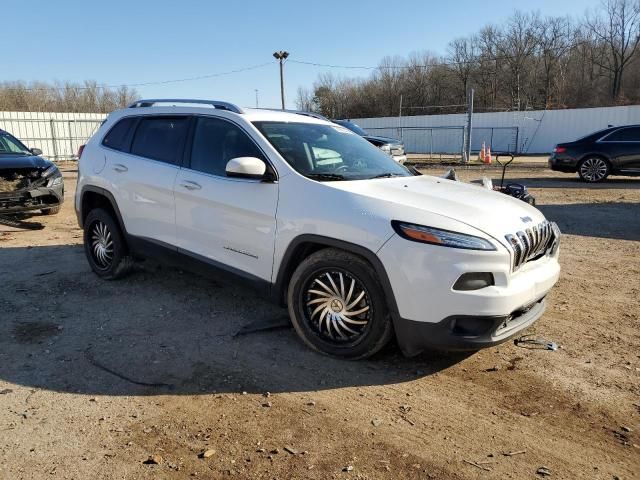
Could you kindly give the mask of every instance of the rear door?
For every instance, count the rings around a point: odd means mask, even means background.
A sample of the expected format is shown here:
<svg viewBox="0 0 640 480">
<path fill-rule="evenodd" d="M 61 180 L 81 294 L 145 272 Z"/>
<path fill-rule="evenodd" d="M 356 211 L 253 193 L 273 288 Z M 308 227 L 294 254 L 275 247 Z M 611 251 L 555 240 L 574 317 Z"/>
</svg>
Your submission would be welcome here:
<svg viewBox="0 0 640 480">
<path fill-rule="evenodd" d="M 109 133 L 102 144 L 107 147 L 105 175 L 109 178 L 113 187 L 112 191 L 116 199 L 127 230 L 129 234 L 173 246 L 176 246 L 175 205 L 173 190 L 175 180 L 181 165 L 190 120 L 188 116 L 147 115 L 139 117 L 132 127 L 132 134 L 126 145 L 119 150 L 108 144 Z"/>
<path fill-rule="evenodd" d="M 227 177 L 225 171 L 226 163 L 234 157 L 258 157 L 266 162 L 265 155 L 245 131 L 238 125 L 229 120 L 218 117 L 201 116 L 195 119 L 189 160 L 178 175 L 175 186 L 176 216 L 178 243 L 180 248 L 208 262 L 254 280 L 271 280 L 275 239 L 276 213 L 278 198 L 278 184 L 274 182 L 263 182 L 259 180 Z"/>
<path fill-rule="evenodd" d="M 599 142 L 605 144 L 612 158 L 614 169 L 618 171 L 640 172 L 640 127 L 624 127 L 613 132 Z"/>
</svg>

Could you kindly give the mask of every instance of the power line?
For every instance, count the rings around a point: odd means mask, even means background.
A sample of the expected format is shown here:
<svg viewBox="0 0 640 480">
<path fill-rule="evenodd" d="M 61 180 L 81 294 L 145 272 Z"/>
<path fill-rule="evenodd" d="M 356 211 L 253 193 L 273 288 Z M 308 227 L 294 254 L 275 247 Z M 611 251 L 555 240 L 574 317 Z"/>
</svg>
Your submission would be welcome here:
<svg viewBox="0 0 640 480">
<path fill-rule="evenodd" d="M 481 61 L 497 61 L 514 59 L 539 55 L 551 51 L 558 51 L 563 53 L 567 53 L 575 48 L 588 43 L 587 41 L 581 41 L 566 46 L 551 48 L 547 48 L 543 51 L 536 49 L 528 53 L 517 55 L 508 55 L 488 56 L 480 55 L 470 60 L 455 61 L 451 60 L 443 60 L 430 63 L 415 65 L 396 65 L 380 66 L 349 65 L 327 64 L 293 59 L 289 58 L 289 62 L 305 65 L 329 68 L 371 70 L 401 70 L 417 68 L 429 68 L 445 66 L 452 66 L 472 64 L 476 64 Z"/>
<path fill-rule="evenodd" d="M 87 90 L 95 88 L 100 89 L 107 89 L 127 87 L 136 87 L 176 83 L 206 79 L 229 75 L 257 69 L 276 63 L 271 61 L 260 64 L 250 66 L 228 71 L 184 78 L 167 80 L 124 84 L 103 85 L 89 86 L 73 86 L 73 90 Z M 60 87 L 53 86 L 49 87 L 14 87 L 4 86 L 0 82 L 0 87 L 4 90 L 39 91 L 65 90 L 69 87 L 64 86 Z"/>
</svg>

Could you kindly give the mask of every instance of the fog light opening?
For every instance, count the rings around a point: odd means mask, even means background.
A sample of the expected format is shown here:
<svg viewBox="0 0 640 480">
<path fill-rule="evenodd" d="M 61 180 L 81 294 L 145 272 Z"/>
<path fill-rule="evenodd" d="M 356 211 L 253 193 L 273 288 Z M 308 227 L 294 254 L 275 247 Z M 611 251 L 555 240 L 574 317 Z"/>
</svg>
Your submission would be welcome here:
<svg viewBox="0 0 640 480">
<path fill-rule="evenodd" d="M 495 285 L 493 274 L 489 272 L 468 272 L 460 276 L 453 286 L 453 290 L 462 291 L 469 291 L 478 290 L 490 286 Z"/>
</svg>

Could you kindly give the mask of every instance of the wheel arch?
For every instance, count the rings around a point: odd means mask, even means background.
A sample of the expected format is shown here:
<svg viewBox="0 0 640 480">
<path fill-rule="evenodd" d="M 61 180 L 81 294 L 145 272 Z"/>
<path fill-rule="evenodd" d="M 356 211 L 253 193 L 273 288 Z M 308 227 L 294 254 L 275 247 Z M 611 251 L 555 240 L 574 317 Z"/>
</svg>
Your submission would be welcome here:
<svg viewBox="0 0 640 480">
<path fill-rule="evenodd" d="M 580 167 L 581 163 L 588 159 L 589 158 L 600 158 L 604 160 L 609 164 L 610 168 L 613 168 L 613 163 L 610 157 L 607 156 L 607 155 L 600 152 L 591 152 L 585 154 L 581 156 L 576 164 L 577 171 Z"/>
<path fill-rule="evenodd" d="M 338 239 L 312 234 L 303 234 L 293 239 L 288 246 L 283 256 L 273 288 L 273 299 L 282 305 L 286 304 L 285 299 L 290 279 L 297 266 L 310 255 L 325 248 L 336 248 L 361 257 L 373 267 L 381 284 L 385 297 L 385 302 L 390 312 L 394 317 L 399 313 L 389 278 L 382 263 L 375 253 L 365 247 Z"/>
<path fill-rule="evenodd" d="M 126 229 L 116 201 L 114 197 L 108 190 L 94 186 L 85 186 L 82 191 L 78 214 L 78 224 L 82 229 L 84 225 L 84 221 L 91 210 L 98 208 L 102 208 L 113 214 L 122 232 L 126 236 Z"/>
</svg>

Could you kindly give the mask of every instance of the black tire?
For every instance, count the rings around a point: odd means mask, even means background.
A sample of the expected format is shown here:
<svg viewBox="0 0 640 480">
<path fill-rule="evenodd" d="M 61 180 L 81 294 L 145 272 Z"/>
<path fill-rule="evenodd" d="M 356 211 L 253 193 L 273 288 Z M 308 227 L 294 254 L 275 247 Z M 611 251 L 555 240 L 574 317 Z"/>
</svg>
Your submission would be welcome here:
<svg viewBox="0 0 640 480">
<path fill-rule="evenodd" d="M 611 167 L 609 161 L 602 157 L 596 156 L 584 158 L 578 165 L 578 174 L 581 180 L 588 183 L 596 183 L 604 181 L 610 175 Z"/>
<path fill-rule="evenodd" d="M 330 356 L 352 359 L 360 359 L 370 357 L 382 349 L 393 336 L 392 322 L 387 307 L 383 290 L 371 265 L 361 257 L 338 249 L 328 248 L 314 253 L 301 262 L 294 272 L 289 283 L 287 299 L 289 313 L 294 327 L 301 339 L 312 349 Z M 338 299 L 319 285 L 318 280 L 323 279 L 326 286 L 332 289 L 329 276 L 333 278 Z M 323 308 L 317 318 L 313 314 L 313 310 Z M 326 297 L 322 295 L 310 292 L 322 292 Z M 359 303 L 353 304 L 361 296 Z M 349 302 L 354 306 L 349 309 Z M 363 308 L 367 311 L 359 313 Z"/>
<path fill-rule="evenodd" d="M 45 209 L 41 210 L 41 213 L 44 215 L 54 215 L 59 213 L 61 209 L 61 207 L 59 204 L 58 206 Z"/>
<path fill-rule="evenodd" d="M 84 222 L 84 248 L 87 259 L 93 271 L 100 277 L 107 280 L 114 280 L 126 276 L 131 270 L 134 263 L 133 258 L 129 255 L 129 251 L 121 231 L 117 222 L 110 213 L 105 210 L 99 208 L 90 211 Z M 107 239 L 107 243 L 101 243 L 102 251 L 99 255 L 96 250 L 96 242 L 100 243 L 96 238 L 98 232 L 106 232 L 102 237 Z"/>
</svg>

